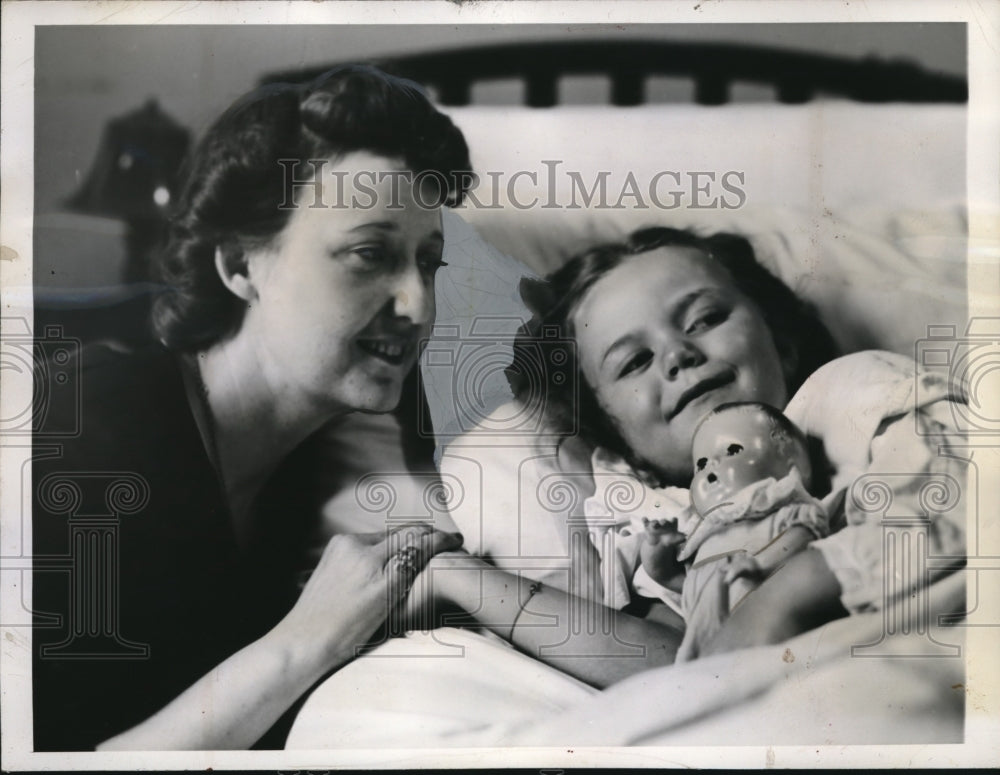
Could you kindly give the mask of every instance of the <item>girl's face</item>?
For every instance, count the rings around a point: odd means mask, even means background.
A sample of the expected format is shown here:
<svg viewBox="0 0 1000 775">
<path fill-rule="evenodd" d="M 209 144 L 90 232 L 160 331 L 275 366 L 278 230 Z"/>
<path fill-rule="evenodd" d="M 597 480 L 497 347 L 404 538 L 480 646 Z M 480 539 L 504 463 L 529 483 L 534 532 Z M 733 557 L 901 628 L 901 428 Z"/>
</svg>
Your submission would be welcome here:
<svg viewBox="0 0 1000 775">
<path fill-rule="evenodd" d="M 433 282 L 443 251 L 440 209 L 427 207 L 399 173 L 404 168 L 396 162 L 359 151 L 331 161 L 323 169 L 321 193 L 312 185 L 299 186 L 297 208 L 272 246 L 247 253 L 248 280 L 253 291 L 240 332 L 253 347 L 260 368 L 273 389 L 286 401 L 306 401 L 314 411 L 328 415 L 347 410 L 383 412 L 393 409 L 399 401 L 403 380 L 418 358 L 421 341 L 427 337 L 435 313 Z M 354 199 L 358 206 L 344 207 Z M 332 168 L 342 180 L 334 180 Z"/>
<path fill-rule="evenodd" d="M 734 495 L 747 486 L 770 477 L 778 480 L 786 475 L 797 465 L 804 476 L 808 475 L 808 461 L 804 449 L 791 438 L 783 434 L 773 434 L 773 420 L 761 410 L 733 409 L 707 418 L 698 428 L 693 441 L 692 454 L 694 465 L 694 476 L 690 487 L 692 502 L 699 515 L 704 516 L 713 509 L 731 500 Z"/>
<path fill-rule="evenodd" d="M 594 283 L 572 316 L 582 372 L 604 410 L 614 422 L 637 458 L 671 483 L 686 484 L 691 480 L 691 445 L 695 427 L 706 414 L 724 402 L 757 401 L 783 409 L 788 399 L 784 371 L 772 336 L 757 306 L 737 289 L 727 271 L 695 248 L 664 247 L 630 258 Z"/>
</svg>

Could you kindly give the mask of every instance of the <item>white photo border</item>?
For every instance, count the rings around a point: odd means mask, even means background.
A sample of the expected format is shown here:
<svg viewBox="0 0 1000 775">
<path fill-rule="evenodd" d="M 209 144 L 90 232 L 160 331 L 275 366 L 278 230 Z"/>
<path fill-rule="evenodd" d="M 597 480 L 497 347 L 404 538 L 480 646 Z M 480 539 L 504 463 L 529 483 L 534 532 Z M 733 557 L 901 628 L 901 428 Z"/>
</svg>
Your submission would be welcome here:
<svg viewBox="0 0 1000 775">
<path fill-rule="evenodd" d="M 2 88 L 3 102 L 0 159 L 3 183 L 0 204 L 0 287 L 4 317 L 32 317 L 32 265 L 34 114 L 34 31 L 37 25 L 124 25 L 353 24 L 682 23 L 956 21 L 968 24 L 969 92 L 967 167 L 969 316 L 1000 317 L 1000 53 L 1000 4 L 961 0 L 837 2 L 703 1 L 683 3 L 651 2 L 460 2 L 174 2 L 138 3 L 112 0 L 105 2 L 5 2 L 3 6 Z M 10 770 L 203 769 L 228 770 L 341 768 L 622 767 L 914 767 L 995 766 L 1000 750 L 995 732 L 1000 714 L 1000 628 L 968 628 L 966 741 L 963 745 L 822 747 L 691 747 L 603 749 L 494 749 L 206 752 L 32 753 L 31 630 L 4 626 L 0 635 L 0 670 L 4 768 Z M 2 447 L 0 501 L 5 569 L 11 556 L 31 557 L 30 534 L 20 535 L 21 520 L 31 502 L 18 485 L 31 448 L 6 441 Z M 30 573 L 3 573 L 2 608 L 30 598 Z M 997 612 L 1000 590 L 988 590 L 991 596 L 979 602 Z M 13 406 L 18 397 L 0 392 L 0 405 Z"/>
</svg>

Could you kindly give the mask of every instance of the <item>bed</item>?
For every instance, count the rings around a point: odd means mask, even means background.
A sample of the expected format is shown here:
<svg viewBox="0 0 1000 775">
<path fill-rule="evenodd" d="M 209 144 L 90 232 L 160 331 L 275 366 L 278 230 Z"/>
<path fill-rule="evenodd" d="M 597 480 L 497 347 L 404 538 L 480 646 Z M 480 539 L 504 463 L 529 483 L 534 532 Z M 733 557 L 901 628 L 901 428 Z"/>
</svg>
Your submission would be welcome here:
<svg viewBox="0 0 1000 775">
<path fill-rule="evenodd" d="M 479 175 L 478 202 L 445 215 L 447 269 L 438 274 L 436 330 L 421 363 L 425 415 L 420 428 L 435 439 L 441 481 L 418 482 L 391 463 L 373 469 L 378 450 L 350 458 L 358 467 L 357 487 L 336 494 L 325 506 L 329 531 L 416 518 L 463 530 L 467 549 L 523 576 L 600 595 L 594 564 L 581 571 L 581 500 L 593 487 L 592 472 L 560 455 L 565 442 L 538 415 L 513 400 L 503 375 L 514 333 L 528 315 L 516 292 L 520 278 L 547 273 L 583 246 L 653 224 L 746 234 L 765 264 L 816 305 L 844 353 L 880 348 L 914 358 L 932 342 L 939 351 L 967 334 L 965 169 L 966 92 L 963 80 L 928 74 L 909 64 L 848 60 L 775 51 L 648 42 L 630 51 L 597 43 L 556 50 L 551 47 L 448 52 L 380 63 L 428 84 L 467 137 Z M 440 630 L 386 642 L 321 685 L 305 703 L 289 735 L 288 748 L 463 748 L 480 746 L 795 745 L 962 742 L 965 716 L 965 573 L 954 573 L 933 588 L 933 600 L 952 617 L 928 621 L 925 609 L 850 617 L 780 644 L 644 673 L 601 693 L 535 662 L 496 641 L 460 630 Z M 607 105 L 557 105 L 560 77 L 600 72 L 610 79 Z M 468 104 L 477 79 L 522 78 L 524 105 L 503 107 Z M 643 104 L 643 82 L 664 74 L 691 77 L 693 104 Z M 777 104 L 725 103 L 735 74 L 772 85 Z M 654 203 L 650 179 L 668 183 Z M 544 352 L 539 351 L 539 390 L 544 391 Z M 603 180 L 607 196 L 583 196 Z M 426 496 L 431 486 L 444 495 L 445 506 Z M 881 643 L 868 660 L 856 647 Z M 276 72 L 265 81 L 309 76 Z"/>
</svg>

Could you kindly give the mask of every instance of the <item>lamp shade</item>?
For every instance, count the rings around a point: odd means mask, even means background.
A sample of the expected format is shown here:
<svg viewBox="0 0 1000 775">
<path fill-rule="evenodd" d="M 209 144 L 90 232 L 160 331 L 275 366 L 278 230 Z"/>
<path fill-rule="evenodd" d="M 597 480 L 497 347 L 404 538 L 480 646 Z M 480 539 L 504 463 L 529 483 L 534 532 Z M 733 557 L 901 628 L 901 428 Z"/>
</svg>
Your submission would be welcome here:
<svg viewBox="0 0 1000 775">
<path fill-rule="evenodd" d="M 68 207 L 77 212 L 129 220 L 163 218 L 177 194 L 178 174 L 190 144 L 190 132 L 162 111 L 156 101 L 151 99 L 143 107 L 110 121 L 104 129 L 96 157 L 81 188 L 67 200 Z"/>
</svg>

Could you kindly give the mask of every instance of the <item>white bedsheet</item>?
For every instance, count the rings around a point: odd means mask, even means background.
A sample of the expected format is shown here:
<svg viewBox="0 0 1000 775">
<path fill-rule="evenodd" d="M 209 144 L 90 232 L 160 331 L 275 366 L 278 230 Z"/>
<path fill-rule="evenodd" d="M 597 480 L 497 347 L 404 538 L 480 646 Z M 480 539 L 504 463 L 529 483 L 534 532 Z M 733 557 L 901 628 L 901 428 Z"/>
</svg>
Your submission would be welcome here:
<svg viewBox="0 0 1000 775">
<path fill-rule="evenodd" d="M 832 745 L 961 742 L 963 733 L 965 698 L 964 630 L 960 627 L 900 630 L 885 638 L 881 613 L 844 618 L 778 645 L 746 650 L 644 672 L 599 692 L 496 641 L 473 633 L 447 629 L 386 642 L 374 654 L 349 664 L 322 684 L 302 707 L 286 744 L 293 749 L 365 748 L 447 748 L 533 746 L 736 745 Z M 965 601 L 964 574 L 957 573 L 935 586 L 934 597 L 941 610 L 961 609 Z M 853 648 L 879 643 L 877 652 Z"/>
<path fill-rule="evenodd" d="M 497 638 L 454 628 L 442 628 L 432 632 L 414 633 L 384 642 L 370 654 L 345 666 L 322 684 L 304 704 L 289 735 L 286 747 L 296 749 L 355 748 L 417 748 L 465 745 L 468 734 L 483 731 L 482 745 L 503 744 L 490 738 L 507 725 L 513 725 L 527 717 L 549 719 L 596 695 L 597 691 L 517 651 Z"/>
</svg>

